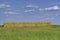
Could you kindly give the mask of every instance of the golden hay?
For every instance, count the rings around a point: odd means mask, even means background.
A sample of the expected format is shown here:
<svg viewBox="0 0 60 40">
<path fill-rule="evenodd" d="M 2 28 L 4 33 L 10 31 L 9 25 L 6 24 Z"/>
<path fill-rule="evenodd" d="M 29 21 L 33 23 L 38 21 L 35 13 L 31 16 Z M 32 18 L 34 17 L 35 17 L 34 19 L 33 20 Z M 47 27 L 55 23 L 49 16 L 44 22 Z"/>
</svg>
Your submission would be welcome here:
<svg viewBox="0 0 60 40">
<path fill-rule="evenodd" d="M 32 27 L 43 26 L 50 26 L 52 24 L 48 22 L 5 22 L 4 25 L 4 27 Z"/>
</svg>

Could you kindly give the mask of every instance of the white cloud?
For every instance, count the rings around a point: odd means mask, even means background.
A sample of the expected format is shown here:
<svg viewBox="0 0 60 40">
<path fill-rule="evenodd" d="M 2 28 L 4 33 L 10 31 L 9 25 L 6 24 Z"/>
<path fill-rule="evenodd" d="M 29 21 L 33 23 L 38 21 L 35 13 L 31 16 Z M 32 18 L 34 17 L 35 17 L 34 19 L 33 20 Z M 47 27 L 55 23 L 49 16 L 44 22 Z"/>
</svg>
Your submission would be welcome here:
<svg viewBox="0 0 60 40">
<path fill-rule="evenodd" d="M 0 4 L 0 8 L 8 8 L 12 6 L 8 4 Z"/>
<path fill-rule="evenodd" d="M 47 17 L 44 19 L 49 20 L 55 19 L 55 17 Z"/>
<path fill-rule="evenodd" d="M 19 14 L 17 12 L 11 11 L 8 11 L 4 12 L 4 14 Z"/>
<path fill-rule="evenodd" d="M 41 8 L 38 10 L 60 10 L 60 7 L 57 5 L 50 7 L 41 9 Z"/>
<path fill-rule="evenodd" d="M 5 15 L 8 17 L 10 15 Z"/>
<path fill-rule="evenodd" d="M 51 16 L 57 17 L 55 16 L 60 16 L 60 14 L 56 14 L 58 13 L 54 14 L 45 14 L 45 16 L 50 16 L 53 17 Z"/>
<path fill-rule="evenodd" d="M 33 5 L 28 5 L 25 7 L 32 8 L 39 8 L 39 6 Z"/>
<path fill-rule="evenodd" d="M 36 10 L 34 10 L 26 10 L 23 12 L 32 12 Z"/>
</svg>

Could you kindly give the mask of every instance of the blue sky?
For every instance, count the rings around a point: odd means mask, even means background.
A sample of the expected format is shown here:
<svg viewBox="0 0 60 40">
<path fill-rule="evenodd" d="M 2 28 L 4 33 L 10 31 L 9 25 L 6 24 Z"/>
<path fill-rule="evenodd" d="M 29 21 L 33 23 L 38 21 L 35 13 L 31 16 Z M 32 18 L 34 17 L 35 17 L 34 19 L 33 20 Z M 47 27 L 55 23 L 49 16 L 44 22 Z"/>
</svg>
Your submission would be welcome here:
<svg viewBox="0 0 60 40">
<path fill-rule="evenodd" d="M 5 22 L 50 22 L 54 24 L 60 24 L 60 0 L 0 0 L 0 25 L 1 25 Z"/>
</svg>

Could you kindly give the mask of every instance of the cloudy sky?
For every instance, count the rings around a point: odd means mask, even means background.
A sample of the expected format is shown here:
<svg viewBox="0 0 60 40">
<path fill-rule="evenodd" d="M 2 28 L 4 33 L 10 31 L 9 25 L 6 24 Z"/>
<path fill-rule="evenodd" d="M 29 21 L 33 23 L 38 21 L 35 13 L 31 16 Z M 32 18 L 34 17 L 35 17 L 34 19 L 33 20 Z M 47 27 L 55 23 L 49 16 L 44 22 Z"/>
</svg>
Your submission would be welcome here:
<svg viewBox="0 0 60 40">
<path fill-rule="evenodd" d="M 0 25 L 1 25 L 5 22 L 50 22 L 54 24 L 60 24 L 60 0 L 0 0 Z"/>
</svg>

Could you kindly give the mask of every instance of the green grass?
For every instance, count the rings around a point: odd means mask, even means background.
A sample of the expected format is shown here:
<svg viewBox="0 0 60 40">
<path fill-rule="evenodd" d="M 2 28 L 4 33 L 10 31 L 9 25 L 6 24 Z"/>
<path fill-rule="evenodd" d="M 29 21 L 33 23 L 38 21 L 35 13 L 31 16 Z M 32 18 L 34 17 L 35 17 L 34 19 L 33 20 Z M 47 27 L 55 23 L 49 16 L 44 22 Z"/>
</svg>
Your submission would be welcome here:
<svg viewBox="0 0 60 40">
<path fill-rule="evenodd" d="M 0 28 L 0 40 L 60 40 L 60 28 L 52 28 L 42 27 L 44 28 L 40 27 L 30 28 L 21 28 L 15 27 L 17 28 Z"/>
</svg>

